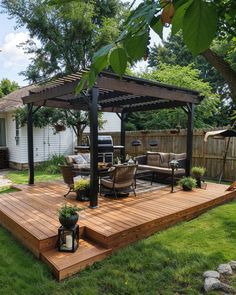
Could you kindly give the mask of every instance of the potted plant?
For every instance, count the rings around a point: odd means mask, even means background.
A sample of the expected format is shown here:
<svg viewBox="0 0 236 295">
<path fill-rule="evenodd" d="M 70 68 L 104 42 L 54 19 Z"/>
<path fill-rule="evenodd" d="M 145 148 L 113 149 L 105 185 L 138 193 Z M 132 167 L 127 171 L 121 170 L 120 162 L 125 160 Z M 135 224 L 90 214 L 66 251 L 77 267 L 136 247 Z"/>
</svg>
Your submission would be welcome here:
<svg viewBox="0 0 236 295">
<path fill-rule="evenodd" d="M 59 214 L 59 220 L 60 222 L 64 227 L 69 229 L 74 227 L 78 220 L 78 216 L 77 212 L 78 212 L 84 209 L 80 208 L 76 207 L 78 206 L 67 205 L 69 204 L 65 204 L 58 210 Z"/>
<path fill-rule="evenodd" d="M 195 188 L 197 184 L 195 179 L 191 177 L 183 177 L 179 182 L 178 184 L 181 186 L 184 191 L 190 191 L 194 188 Z"/>
<path fill-rule="evenodd" d="M 198 166 L 194 167 L 191 170 L 192 176 L 196 179 L 197 183 L 197 187 L 201 188 L 201 182 L 202 178 L 204 175 L 206 171 L 206 168 L 204 167 L 196 167 Z"/>
<path fill-rule="evenodd" d="M 77 200 L 84 201 L 89 201 L 90 185 L 90 181 L 89 179 L 85 179 L 81 178 L 81 179 L 76 181 L 74 185 L 74 188 L 77 194 Z"/>
<path fill-rule="evenodd" d="M 58 124 L 54 124 L 54 126 L 53 126 L 56 132 L 58 132 L 65 131 L 66 127 L 62 124 L 60 123 L 56 123 Z"/>
</svg>

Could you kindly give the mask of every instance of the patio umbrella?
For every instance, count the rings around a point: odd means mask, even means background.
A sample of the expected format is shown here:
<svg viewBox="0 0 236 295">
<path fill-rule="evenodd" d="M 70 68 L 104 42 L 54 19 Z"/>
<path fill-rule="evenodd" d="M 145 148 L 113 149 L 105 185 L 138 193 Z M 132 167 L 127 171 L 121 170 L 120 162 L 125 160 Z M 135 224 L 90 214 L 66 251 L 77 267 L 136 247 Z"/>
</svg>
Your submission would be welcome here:
<svg viewBox="0 0 236 295">
<path fill-rule="evenodd" d="M 222 169 L 219 175 L 219 183 L 221 182 L 224 172 L 227 156 L 228 151 L 230 142 L 230 140 L 232 137 L 236 137 L 236 129 L 233 129 L 236 124 L 236 122 L 234 122 L 233 126 L 230 128 L 222 130 L 219 130 L 206 132 L 204 139 L 205 144 L 206 143 L 208 139 L 208 137 L 213 136 L 213 138 L 218 139 L 222 139 L 227 140 L 226 142 L 226 146 L 224 154 L 223 161 Z"/>
</svg>

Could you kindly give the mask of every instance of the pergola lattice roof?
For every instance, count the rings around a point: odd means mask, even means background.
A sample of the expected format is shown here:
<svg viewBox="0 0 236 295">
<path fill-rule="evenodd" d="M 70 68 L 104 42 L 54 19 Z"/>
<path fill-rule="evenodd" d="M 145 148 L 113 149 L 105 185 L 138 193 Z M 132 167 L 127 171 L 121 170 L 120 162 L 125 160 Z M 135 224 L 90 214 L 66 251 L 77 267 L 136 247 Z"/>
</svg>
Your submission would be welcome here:
<svg viewBox="0 0 236 295">
<path fill-rule="evenodd" d="M 185 106 L 189 103 L 199 104 L 203 97 L 196 91 L 164 84 L 134 77 L 128 76 L 123 76 L 121 80 L 117 75 L 107 71 L 103 71 L 99 76 L 95 85 L 99 90 L 99 96 L 98 101 L 101 111 L 106 112 L 128 112 L 152 110 Z M 41 85 L 31 91 L 29 95 L 23 98 L 24 103 L 31 103 L 36 106 L 45 106 L 58 108 L 71 109 L 88 110 L 88 98 L 90 97 L 90 93 L 85 92 L 79 96 L 75 93 L 76 87 L 85 71 L 80 71 L 80 72 L 51 81 Z"/>
</svg>

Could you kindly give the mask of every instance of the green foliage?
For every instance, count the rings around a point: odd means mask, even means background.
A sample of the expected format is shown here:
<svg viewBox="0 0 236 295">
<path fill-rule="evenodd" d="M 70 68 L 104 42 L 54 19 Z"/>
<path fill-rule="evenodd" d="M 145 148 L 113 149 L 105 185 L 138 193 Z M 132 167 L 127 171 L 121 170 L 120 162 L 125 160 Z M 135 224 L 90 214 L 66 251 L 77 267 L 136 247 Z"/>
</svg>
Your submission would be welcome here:
<svg viewBox="0 0 236 295">
<path fill-rule="evenodd" d="M 51 77 L 74 73 L 82 68 L 88 67 L 91 61 L 93 53 L 101 47 L 113 41 L 118 36 L 122 18 L 122 13 L 126 8 L 119 0 L 99 1 L 85 1 L 81 0 L 73 1 L 62 1 L 60 6 L 60 1 L 54 1 L 55 6 L 44 0 L 30 0 L 22 1 L 8 0 L 2 0 L 2 7 L 10 17 L 14 17 L 16 19 L 18 26 L 26 26 L 30 34 L 30 39 L 22 45 L 26 53 L 31 54 L 31 65 L 22 73 L 29 81 L 36 82 L 42 81 Z M 40 42 L 34 42 L 36 37 Z"/>
<path fill-rule="evenodd" d="M 196 188 L 197 184 L 196 179 L 195 179 L 191 177 L 184 177 L 180 179 L 178 183 L 182 188 L 186 187 L 187 188 L 190 190 L 193 190 L 191 189 Z"/>
<path fill-rule="evenodd" d="M 131 11 L 123 27 L 123 31 L 118 38 L 117 41 L 111 44 L 112 45 L 108 52 L 106 52 L 106 60 L 109 60 L 110 53 L 118 44 L 125 49 L 122 59 L 123 65 L 128 58 L 131 62 L 142 59 L 148 51 L 150 29 L 152 29 L 160 36 L 162 36 L 163 25 L 171 23 L 173 14 L 174 14 L 172 25 L 172 33 L 176 34 L 179 30 L 183 30 L 183 34 L 185 42 L 191 52 L 195 55 L 199 54 L 206 50 L 209 47 L 217 33 L 225 30 L 225 25 L 229 20 L 228 15 L 229 13 L 227 9 L 224 9 L 225 15 L 218 16 L 225 4 L 223 1 L 211 2 L 203 0 L 175 0 L 174 5 L 168 1 L 142 1 L 138 7 Z M 102 68 L 101 54 L 97 53 L 96 57 L 94 57 L 91 69 L 92 75 L 87 75 L 86 77 L 89 81 L 89 85 L 92 85 L 91 77 L 97 76 L 98 73 L 97 68 Z M 119 76 L 122 71 L 114 69 Z M 221 26 L 217 26 L 219 19 Z M 111 64 L 109 61 L 107 67 Z M 96 67 L 93 66 L 96 62 Z M 78 89 L 81 90 L 82 86 Z"/>
<path fill-rule="evenodd" d="M 3 97 L 16 90 L 20 87 L 19 86 L 16 82 L 12 81 L 12 82 L 8 79 L 5 78 L 1 80 L 0 85 L 0 98 Z"/>
<path fill-rule="evenodd" d="M 123 48 L 119 47 L 117 47 L 111 52 L 110 57 L 110 64 L 113 70 L 121 76 L 123 75 L 126 69 L 127 63 L 127 57 Z"/>
<path fill-rule="evenodd" d="M 202 81 L 199 77 L 199 71 L 195 69 L 190 65 L 182 67 L 177 65 L 173 65 L 159 64 L 159 68 L 144 72 L 141 76 L 148 79 L 176 86 L 188 88 L 199 91 L 205 97 L 201 104 L 196 107 L 196 114 L 194 118 L 194 123 L 196 128 L 203 128 L 216 126 L 217 122 L 215 118 L 219 112 L 219 96 L 213 93 L 209 83 Z M 166 129 L 175 128 L 179 126 L 183 128 L 187 127 L 187 117 L 185 112 L 180 107 L 175 109 L 167 109 L 156 111 L 152 111 L 148 113 L 148 121 L 146 112 L 133 113 L 128 118 L 127 130 L 159 129 Z"/>
<path fill-rule="evenodd" d="M 55 154 L 56 155 L 52 155 L 50 159 L 37 166 L 36 165 L 36 170 L 41 171 L 45 171 L 46 174 L 56 174 L 60 173 L 60 166 L 58 165 L 64 165 L 66 164 L 65 157 L 63 155 L 59 155 Z"/>
<path fill-rule="evenodd" d="M 197 55 L 208 49 L 216 33 L 217 23 L 217 13 L 215 4 L 210 2 L 206 2 L 201 0 L 194 0 L 187 8 L 185 12 L 182 17 L 182 23 L 183 35 L 185 43 L 193 55 Z M 173 29 L 175 29 L 176 23 L 173 23 Z"/>
<path fill-rule="evenodd" d="M 195 166 L 196 167 L 192 167 L 191 171 L 191 175 L 192 174 L 194 178 L 198 179 L 204 176 L 205 172 L 206 172 L 206 168 L 205 167 L 201 167 Z"/>
<path fill-rule="evenodd" d="M 85 209 L 81 208 L 80 208 L 75 205 L 73 206 L 69 204 L 66 204 L 66 203 L 58 210 L 59 216 L 66 218 L 67 218 L 73 215 L 78 214 L 76 213 Z"/>
<path fill-rule="evenodd" d="M 80 179 L 76 181 L 75 181 L 74 185 L 74 189 L 77 190 L 89 190 L 90 188 L 90 180 L 88 179 L 82 179 L 84 178 Z"/>
</svg>

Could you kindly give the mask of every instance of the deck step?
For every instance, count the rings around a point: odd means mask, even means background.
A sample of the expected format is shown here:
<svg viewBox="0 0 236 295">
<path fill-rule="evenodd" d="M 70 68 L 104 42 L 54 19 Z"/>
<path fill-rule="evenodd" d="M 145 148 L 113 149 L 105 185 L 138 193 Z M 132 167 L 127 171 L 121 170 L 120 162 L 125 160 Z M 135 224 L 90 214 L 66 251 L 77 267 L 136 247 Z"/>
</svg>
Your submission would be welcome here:
<svg viewBox="0 0 236 295">
<path fill-rule="evenodd" d="M 111 254 L 111 249 L 107 249 L 100 246 L 93 242 L 84 239 L 80 239 L 79 243 L 79 247 L 75 253 L 59 252 L 56 248 L 51 250 L 47 251 L 41 253 L 41 259 L 49 265 L 57 279 L 60 281 L 77 273 L 88 266 L 93 264 L 95 262 L 103 259 Z"/>
</svg>

